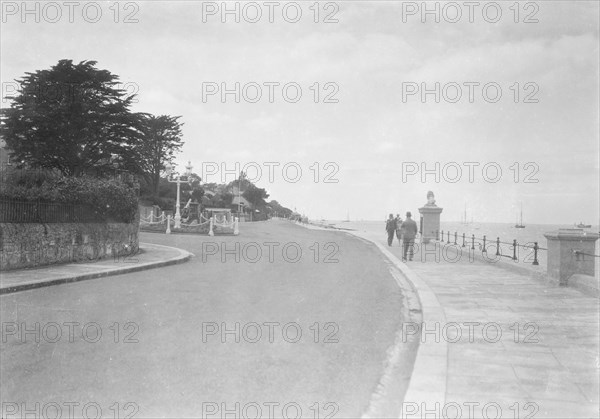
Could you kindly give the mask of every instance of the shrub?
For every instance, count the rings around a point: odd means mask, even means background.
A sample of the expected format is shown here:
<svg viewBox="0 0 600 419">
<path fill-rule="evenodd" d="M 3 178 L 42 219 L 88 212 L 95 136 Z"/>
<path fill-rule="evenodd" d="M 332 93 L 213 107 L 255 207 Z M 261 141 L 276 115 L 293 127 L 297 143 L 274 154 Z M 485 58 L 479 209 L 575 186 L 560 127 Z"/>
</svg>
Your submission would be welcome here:
<svg viewBox="0 0 600 419">
<path fill-rule="evenodd" d="M 173 210 L 176 204 L 176 200 L 172 198 L 162 197 L 149 196 L 145 196 L 140 198 L 140 203 L 150 206 L 155 205 L 159 206 L 163 210 Z"/>
<path fill-rule="evenodd" d="M 128 184 L 116 178 L 86 176 L 68 177 L 52 170 L 15 170 L 3 174 L 0 190 L 0 199 L 6 199 L 22 201 L 37 201 L 86 205 L 93 209 L 106 221 L 116 221 L 131 222 L 135 217 L 137 210 L 137 192 L 134 185 Z"/>
</svg>

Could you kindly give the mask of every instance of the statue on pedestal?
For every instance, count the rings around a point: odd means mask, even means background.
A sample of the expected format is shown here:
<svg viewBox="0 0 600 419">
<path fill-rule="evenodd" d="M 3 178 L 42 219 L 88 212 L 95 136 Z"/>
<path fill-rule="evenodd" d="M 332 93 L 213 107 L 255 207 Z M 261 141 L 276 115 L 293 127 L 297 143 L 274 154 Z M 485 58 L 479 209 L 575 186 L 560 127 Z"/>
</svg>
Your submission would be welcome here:
<svg viewBox="0 0 600 419">
<path fill-rule="evenodd" d="M 434 193 L 432 191 L 428 191 L 427 196 L 427 204 L 426 202 L 425 206 L 436 206 L 435 201 Z"/>
</svg>

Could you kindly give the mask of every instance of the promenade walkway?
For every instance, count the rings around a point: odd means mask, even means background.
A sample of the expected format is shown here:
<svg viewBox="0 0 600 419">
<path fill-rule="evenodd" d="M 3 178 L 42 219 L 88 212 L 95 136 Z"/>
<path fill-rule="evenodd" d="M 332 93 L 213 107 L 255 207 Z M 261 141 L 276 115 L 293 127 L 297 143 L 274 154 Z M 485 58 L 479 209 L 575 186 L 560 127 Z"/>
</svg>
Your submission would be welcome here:
<svg viewBox="0 0 600 419">
<path fill-rule="evenodd" d="M 549 285 L 528 276 L 477 261 L 470 261 L 466 254 L 454 262 L 452 251 L 444 258 L 441 252 L 437 261 L 435 255 L 418 252 L 412 262 L 398 264 L 407 276 L 415 275 L 435 296 L 435 301 L 427 301 L 423 306 L 425 323 L 420 330 L 404 325 L 405 335 L 417 333 L 428 355 L 436 348 L 446 352 L 445 359 L 426 363 L 420 362 L 421 348 L 403 409 L 404 417 L 423 418 L 428 411 L 430 416 L 442 417 L 599 418 L 599 300 L 574 289 Z M 356 232 L 390 251 L 397 259 L 401 259 L 401 249 L 397 241 L 389 248 L 383 235 L 375 237 L 364 232 Z M 432 392 L 442 387 L 444 396 L 436 399 L 426 396 L 428 382 Z M 427 311 L 436 311 L 441 306 L 443 321 L 437 312 L 432 318 Z M 418 395 L 413 401 L 411 395 Z"/>
</svg>

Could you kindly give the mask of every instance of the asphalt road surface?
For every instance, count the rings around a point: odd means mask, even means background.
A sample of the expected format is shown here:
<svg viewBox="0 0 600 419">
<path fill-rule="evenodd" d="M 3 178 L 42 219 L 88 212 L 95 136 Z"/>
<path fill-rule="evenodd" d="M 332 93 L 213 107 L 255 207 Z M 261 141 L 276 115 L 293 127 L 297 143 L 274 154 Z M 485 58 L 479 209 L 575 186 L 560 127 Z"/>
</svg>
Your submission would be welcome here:
<svg viewBox="0 0 600 419">
<path fill-rule="evenodd" d="M 383 372 L 388 351 L 400 326 L 401 296 L 384 259 L 374 246 L 339 232 L 308 230 L 288 222 L 275 221 L 241 224 L 240 236 L 216 236 L 141 234 L 141 241 L 176 246 L 196 254 L 189 263 L 145 271 L 10 294 L 0 297 L 2 332 L 0 367 L 3 413 L 21 414 L 28 409 L 53 417 L 60 408 L 63 417 L 75 416 L 130 417 L 298 417 L 359 417 L 365 410 Z"/>
</svg>

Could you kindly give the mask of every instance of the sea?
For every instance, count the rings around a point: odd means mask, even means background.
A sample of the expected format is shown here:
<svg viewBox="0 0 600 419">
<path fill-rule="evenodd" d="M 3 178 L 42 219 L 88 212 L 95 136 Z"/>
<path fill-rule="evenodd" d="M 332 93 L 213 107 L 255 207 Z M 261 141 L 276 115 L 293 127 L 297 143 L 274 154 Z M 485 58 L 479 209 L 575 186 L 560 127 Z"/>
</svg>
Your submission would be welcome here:
<svg viewBox="0 0 600 419">
<path fill-rule="evenodd" d="M 501 254 L 510 257 L 514 254 L 512 244 L 515 239 L 519 245 L 532 246 L 536 241 L 540 249 L 538 255 L 539 269 L 546 270 L 547 262 L 547 240 L 543 234 L 560 229 L 578 229 L 574 224 L 528 224 L 523 228 L 515 228 L 514 223 L 466 223 L 450 222 L 441 222 L 440 228 L 444 233 L 444 241 L 447 242 L 447 232 L 450 231 L 450 243 L 454 243 L 454 233 L 457 232 L 457 244 L 462 247 L 462 235 L 465 234 L 467 245 L 471 245 L 471 239 L 474 234 L 476 249 L 480 249 L 485 235 L 487 251 L 496 253 L 496 240 L 500 237 L 501 245 Z M 351 230 L 357 230 L 368 233 L 370 236 L 381 235 L 383 242 L 386 238 L 385 221 L 352 220 L 348 221 L 340 220 L 320 220 L 312 222 L 335 228 Z M 517 257 L 522 264 L 532 264 L 534 258 L 533 249 L 529 248 L 518 247 Z M 600 272 L 600 257 L 594 257 L 596 263 L 595 274 L 597 278 Z M 599 233 L 600 228 L 597 224 L 582 231 Z M 596 244 L 595 255 L 600 255 L 600 239 Z"/>
</svg>

